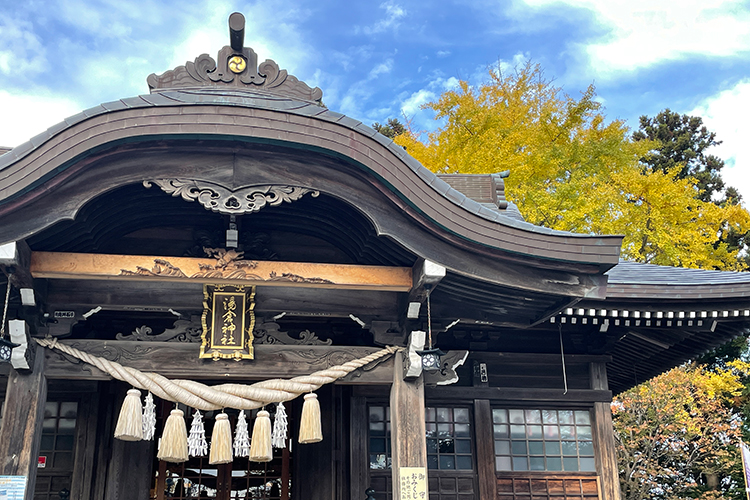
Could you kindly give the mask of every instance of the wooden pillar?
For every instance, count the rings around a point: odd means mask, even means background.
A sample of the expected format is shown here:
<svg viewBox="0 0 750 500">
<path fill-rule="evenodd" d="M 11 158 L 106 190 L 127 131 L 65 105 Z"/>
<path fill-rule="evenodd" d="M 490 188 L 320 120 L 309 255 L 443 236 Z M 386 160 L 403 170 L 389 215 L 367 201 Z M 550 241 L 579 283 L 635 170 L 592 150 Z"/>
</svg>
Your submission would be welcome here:
<svg viewBox="0 0 750 500">
<path fill-rule="evenodd" d="M 617 461 L 612 418 L 610 403 L 597 401 L 594 405 L 593 418 L 593 429 L 596 446 L 596 468 L 600 477 L 601 491 L 601 500 L 620 500 L 621 496 L 619 480 L 619 471 Z M 590 369 L 591 389 L 598 390 L 608 390 L 606 363 L 590 363 Z"/>
<path fill-rule="evenodd" d="M 422 467 L 426 469 L 427 454 L 426 449 L 425 407 L 424 392 L 424 375 L 420 375 L 415 381 L 404 381 L 403 376 L 403 357 L 401 353 L 397 353 L 394 362 L 394 376 L 390 399 L 390 406 L 393 500 L 400 500 L 400 479 L 399 467 Z"/>
<path fill-rule="evenodd" d="M 128 442 L 113 438 L 112 449 L 112 457 L 109 463 L 104 500 L 148 500 L 152 481 L 151 470 L 155 452 L 155 441 L 147 441 Z"/>
<path fill-rule="evenodd" d="M 493 428 L 491 408 L 489 400 L 484 399 L 474 401 L 476 448 L 477 468 L 479 484 L 479 496 L 481 500 L 494 500 L 497 496 L 497 481 L 495 473 L 495 461 L 494 440 L 486 438 L 493 435 Z"/>
<path fill-rule="evenodd" d="M 43 352 L 39 352 L 35 359 L 33 370 L 30 374 L 21 374 L 14 370 L 9 374 L 5 402 L 4 416 L 0 433 L 0 475 L 24 476 L 28 479 L 25 500 L 32 500 L 35 486 L 37 466 L 47 392 L 47 382 L 44 373 L 45 357 Z"/>
<path fill-rule="evenodd" d="M 366 489 L 370 487 L 369 480 L 368 432 L 368 414 L 366 398 L 359 396 L 353 396 L 350 401 L 350 432 L 349 436 L 350 444 L 350 491 L 349 498 L 353 500 L 364 500 L 366 497 L 365 493 Z"/>
</svg>

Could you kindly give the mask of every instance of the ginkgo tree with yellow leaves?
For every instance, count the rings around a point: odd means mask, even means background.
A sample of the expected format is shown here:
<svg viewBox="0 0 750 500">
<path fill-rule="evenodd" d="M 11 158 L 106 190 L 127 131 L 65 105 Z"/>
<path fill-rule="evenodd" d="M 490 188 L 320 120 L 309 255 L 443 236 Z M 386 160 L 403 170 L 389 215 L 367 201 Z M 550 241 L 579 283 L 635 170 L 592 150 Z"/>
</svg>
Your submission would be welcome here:
<svg viewBox="0 0 750 500">
<path fill-rule="evenodd" d="M 676 368 L 617 396 L 612 404 L 613 418 L 623 500 L 662 499 L 691 499 L 712 500 L 745 498 L 738 447 L 742 434 L 742 422 L 737 400 L 742 397 L 746 389 L 743 382 L 750 371 L 748 363 L 736 359 L 723 367 L 708 368 L 704 365 L 690 364 Z"/>
<path fill-rule="evenodd" d="M 642 160 L 655 152 L 659 144 L 649 140 L 633 140 L 623 122 L 606 120 L 592 85 L 576 99 L 566 94 L 545 77 L 540 66 L 530 62 L 509 72 L 490 69 L 486 83 L 475 87 L 464 81 L 423 107 L 435 111 L 435 119 L 444 124 L 434 132 L 422 135 L 410 130 L 396 137 L 396 142 L 429 169 L 441 173 L 492 173 L 510 169 L 510 176 L 506 181 L 506 196 L 517 204 L 528 222 L 552 228 L 584 233 L 625 235 L 622 254 L 625 259 L 663 265 L 738 270 L 746 264 L 737 256 L 741 249 L 731 248 L 721 238 L 727 232 L 744 233 L 750 230 L 750 214 L 739 204 L 720 205 L 701 200 L 695 178 L 679 176 L 681 166 L 663 170 L 652 170 Z"/>
</svg>

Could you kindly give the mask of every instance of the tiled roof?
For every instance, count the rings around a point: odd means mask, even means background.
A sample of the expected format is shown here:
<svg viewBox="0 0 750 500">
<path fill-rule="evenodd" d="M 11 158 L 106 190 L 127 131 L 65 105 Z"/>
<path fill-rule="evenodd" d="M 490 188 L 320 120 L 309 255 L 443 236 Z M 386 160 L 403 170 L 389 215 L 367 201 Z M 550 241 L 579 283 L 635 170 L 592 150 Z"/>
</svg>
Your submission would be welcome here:
<svg viewBox="0 0 750 500">
<path fill-rule="evenodd" d="M 673 267 L 622 261 L 607 272 L 609 284 L 643 284 L 666 285 L 712 285 L 743 284 L 750 283 L 750 272 L 735 272 L 695 269 Z"/>
</svg>

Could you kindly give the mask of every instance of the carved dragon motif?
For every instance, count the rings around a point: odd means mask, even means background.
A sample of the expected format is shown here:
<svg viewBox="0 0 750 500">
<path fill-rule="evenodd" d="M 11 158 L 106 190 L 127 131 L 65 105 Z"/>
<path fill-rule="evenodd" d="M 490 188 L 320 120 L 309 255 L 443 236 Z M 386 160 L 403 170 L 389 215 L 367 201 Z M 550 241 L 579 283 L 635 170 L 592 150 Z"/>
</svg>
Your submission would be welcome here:
<svg viewBox="0 0 750 500">
<path fill-rule="evenodd" d="M 257 212 L 267 206 L 277 206 L 285 202 L 290 203 L 298 200 L 308 193 L 315 198 L 319 195 L 319 191 L 293 186 L 254 186 L 231 190 L 220 185 L 208 182 L 185 179 L 157 179 L 143 181 L 143 185 L 149 189 L 154 183 L 166 193 L 176 197 L 178 196 L 187 201 L 197 201 L 208 210 L 229 215 L 239 215 Z"/>
<path fill-rule="evenodd" d="M 180 269 L 174 266 L 167 261 L 162 259 L 154 259 L 154 266 L 150 269 L 140 266 L 136 266 L 136 271 L 122 270 L 120 274 L 124 276 L 133 276 L 137 275 L 152 276 L 187 277 Z"/>
<path fill-rule="evenodd" d="M 276 282 L 286 282 L 320 284 L 334 284 L 332 280 L 316 277 L 306 277 L 290 273 L 283 273 L 279 274 L 272 270 L 266 278 L 250 271 L 258 266 L 257 261 L 243 260 L 244 252 L 239 252 L 233 249 L 204 248 L 204 252 L 215 259 L 215 264 L 200 263 L 198 272 L 188 275 L 165 259 L 154 259 L 154 266 L 150 269 L 140 266 L 136 266 L 136 270 L 121 269 L 120 276 L 147 276 L 176 277 L 194 279 L 226 279 Z"/>
</svg>

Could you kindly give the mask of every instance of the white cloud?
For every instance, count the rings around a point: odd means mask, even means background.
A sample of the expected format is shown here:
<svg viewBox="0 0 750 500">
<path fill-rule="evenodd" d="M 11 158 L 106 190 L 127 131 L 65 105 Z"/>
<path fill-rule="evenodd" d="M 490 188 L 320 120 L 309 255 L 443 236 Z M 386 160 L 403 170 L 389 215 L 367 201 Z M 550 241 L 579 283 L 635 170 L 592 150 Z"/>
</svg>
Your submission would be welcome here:
<svg viewBox="0 0 750 500">
<path fill-rule="evenodd" d="M 387 74 L 391 72 L 393 68 L 393 59 L 388 59 L 382 63 L 381 63 L 376 66 L 369 72 L 367 80 L 373 80 L 384 74 Z"/>
<path fill-rule="evenodd" d="M 510 74 L 523 67 L 530 58 L 529 55 L 522 52 L 519 52 L 514 55 L 510 61 L 504 60 L 498 60 L 495 64 L 493 68 L 495 71 L 499 71 L 499 74 L 504 75 Z M 487 78 L 487 68 L 479 68 L 477 73 L 481 73 L 481 79 L 478 81 L 482 81 Z"/>
<path fill-rule="evenodd" d="M 404 115 L 408 117 L 411 117 L 417 114 L 421 110 L 421 106 L 436 99 L 437 95 L 433 91 L 426 89 L 421 89 L 412 94 L 401 103 L 401 110 Z"/>
<path fill-rule="evenodd" d="M 400 108 L 401 114 L 409 124 L 413 132 L 417 133 L 430 132 L 436 130 L 441 124 L 434 120 L 434 111 L 422 109 L 422 106 L 432 101 L 436 101 L 443 92 L 456 88 L 459 82 L 458 78 L 452 77 L 446 79 L 440 76 L 435 76 L 426 87 L 418 90 L 410 94 L 401 96 Z"/>
<path fill-rule="evenodd" d="M 702 117 L 708 129 L 716 133 L 717 139 L 722 141 L 722 145 L 712 148 L 711 153 L 725 160 L 727 164 L 722 171 L 722 175 L 727 185 L 736 187 L 742 195 L 746 206 L 750 206 L 750 150 L 747 146 L 750 128 L 746 118 L 750 113 L 750 78 L 741 81 L 733 87 L 707 99 L 688 114 Z"/>
<path fill-rule="evenodd" d="M 591 11 L 600 26 L 608 30 L 604 38 L 589 44 L 584 47 L 592 68 L 601 77 L 610 77 L 619 72 L 648 67 L 663 61 L 679 60 L 693 55 L 716 56 L 733 56 L 750 51 L 750 12 L 745 1 L 740 0 L 620 0 L 523 0 L 527 5 L 537 8 L 548 7 L 554 5 L 566 5 Z"/>
<path fill-rule="evenodd" d="M 64 0 L 57 3 L 58 15 L 61 20 L 81 32 L 93 34 L 101 38 L 114 38 L 121 39 L 130 35 L 132 31 L 131 25 L 122 21 L 129 21 L 129 17 L 148 8 L 144 4 L 135 9 L 126 7 L 125 2 L 109 2 L 104 5 L 97 5 L 89 0 Z M 118 14 L 113 15 L 114 11 Z"/>
<path fill-rule="evenodd" d="M 33 32 L 30 22 L 0 14 L 0 74 L 27 77 L 37 74 L 45 69 L 47 65 L 46 53 L 40 40 Z"/>
<path fill-rule="evenodd" d="M 392 72 L 394 63 L 393 59 L 389 58 L 381 63 L 375 65 L 368 73 L 366 77 L 349 85 L 342 93 L 343 95 L 338 100 L 338 82 L 333 82 L 333 92 L 328 93 L 329 99 L 324 94 L 324 102 L 334 107 L 337 111 L 354 118 L 366 121 L 378 120 L 382 120 L 381 116 L 389 114 L 389 107 L 381 107 L 364 110 L 364 107 L 376 92 L 378 84 L 372 82 L 382 76 Z"/>
<path fill-rule="evenodd" d="M 385 32 L 392 29 L 397 29 L 400 24 L 401 19 L 405 17 L 407 13 L 405 9 L 391 0 L 390 0 L 381 4 L 380 8 L 385 10 L 385 17 L 371 26 L 359 27 L 355 27 L 355 33 L 360 31 L 367 35 L 371 35 Z"/>
<path fill-rule="evenodd" d="M 37 4 L 19 4 L 16 10 L 0 12 L 0 107 L 3 117 L 13 116 L 14 120 L 4 120 L 0 134 L 0 146 L 17 145 L 68 116 L 100 103 L 147 92 L 146 77 L 153 72 L 160 74 L 206 53 L 215 58 L 219 49 L 229 43 L 227 19 L 232 10 L 239 10 L 246 15 L 245 45 L 255 49 L 260 61 L 275 59 L 283 69 L 303 80 L 321 65 L 319 53 L 312 50 L 297 26 L 311 14 L 294 4 L 274 5 L 265 2 L 237 4 L 228 0 L 202 0 L 177 6 L 155 0 L 142 0 L 136 9 L 132 3 L 120 0 L 60 0 L 41 10 Z"/>
<path fill-rule="evenodd" d="M 0 146 L 14 147 L 26 141 L 50 127 L 79 112 L 82 108 L 79 103 L 66 98 L 54 97 L 45 92 L 35 93 L 28 92 L 21 95 L 0 90 L 0 109 L 5 119 L 0 120 Z"/>
</svg>

